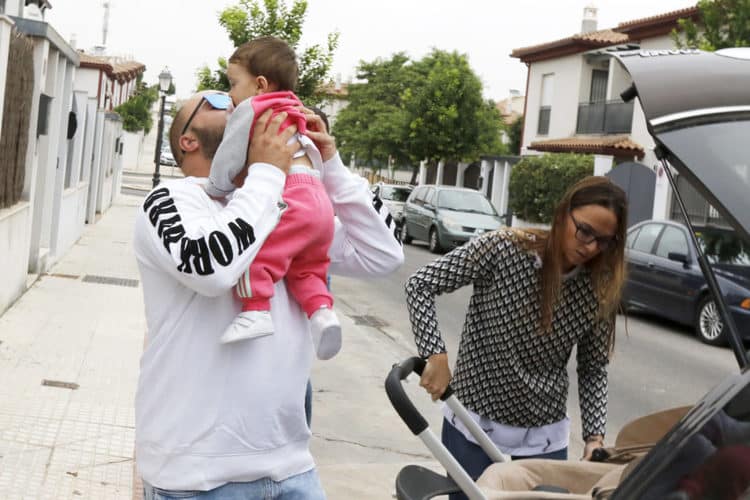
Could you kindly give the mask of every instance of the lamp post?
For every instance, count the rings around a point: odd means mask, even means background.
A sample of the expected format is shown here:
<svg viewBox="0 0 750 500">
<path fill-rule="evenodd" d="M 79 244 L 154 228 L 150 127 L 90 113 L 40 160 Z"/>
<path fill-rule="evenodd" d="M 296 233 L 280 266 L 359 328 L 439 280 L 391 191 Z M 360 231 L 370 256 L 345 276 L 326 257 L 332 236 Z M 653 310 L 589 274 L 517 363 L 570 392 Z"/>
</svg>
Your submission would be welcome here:
<svg viewBox="0 0 750 500">
<path fill-rule="evenodd" d="M 168 69 L 165 67 L 159 75 L 159 88 L 161 96 L 157 137 L 155 155 L 155 168 L 153 178 L 153 186 L 154 188 L 160 183 L 160 175 L 159 171 L 161 159 L 161 153 L 164 128 L 164 112 L 166 95 L 171 85 L 172 76 Z"/>
</svg>

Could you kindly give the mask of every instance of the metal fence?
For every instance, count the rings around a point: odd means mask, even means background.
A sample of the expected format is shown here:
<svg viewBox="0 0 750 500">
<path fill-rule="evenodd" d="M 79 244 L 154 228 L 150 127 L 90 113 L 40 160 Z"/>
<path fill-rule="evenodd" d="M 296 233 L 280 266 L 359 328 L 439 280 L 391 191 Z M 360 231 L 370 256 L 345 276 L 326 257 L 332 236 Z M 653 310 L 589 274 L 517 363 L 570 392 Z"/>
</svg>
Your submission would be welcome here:
<svg viewBox="0 0 750 500">
<path fill-rule="evenodd" d="M 598 102 L 580 103 L 578 109 L 576 134 L 607 134 L 630 133 L 632 128 L 633 106 L 633 102 L 625 103 L 618 101 L 611 101 L 607 102 Z"/>
<path fill-rule="evenodd" d="M 0 208 L 7 208 L 18 202 L 22 196 L 25 177 L 26 155 L 29 142 L 29 123 L 32 105 L 34 76 L 33 59 L 33 41 L 14 30 L 10 39 L 8 63 L 2 122 L 2 130 L 0 134 Z"/>
</svg>

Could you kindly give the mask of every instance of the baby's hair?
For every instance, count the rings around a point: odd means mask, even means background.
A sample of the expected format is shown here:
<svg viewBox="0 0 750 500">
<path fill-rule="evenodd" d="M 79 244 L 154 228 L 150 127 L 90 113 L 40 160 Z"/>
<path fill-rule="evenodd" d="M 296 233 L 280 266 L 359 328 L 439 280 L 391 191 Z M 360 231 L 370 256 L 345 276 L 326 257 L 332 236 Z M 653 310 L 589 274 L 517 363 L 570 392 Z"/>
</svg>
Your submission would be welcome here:
<svg viewBox="0 0 750 500">
<path fill-rule="evenodd" d="M 247 70 L 254 77 L 263 76 L 272 84 L 278 86 L 278 90 L 285 90 L 294 91 L 297 85 L 298 73 L 298 65 L 296 59 L 296 55 L 291 47 L 285 41 L 275 37 L 269 36 L 257 38 L 238 47 L 229 59 L 229 63 L 239 64 Z"/>
</svg>

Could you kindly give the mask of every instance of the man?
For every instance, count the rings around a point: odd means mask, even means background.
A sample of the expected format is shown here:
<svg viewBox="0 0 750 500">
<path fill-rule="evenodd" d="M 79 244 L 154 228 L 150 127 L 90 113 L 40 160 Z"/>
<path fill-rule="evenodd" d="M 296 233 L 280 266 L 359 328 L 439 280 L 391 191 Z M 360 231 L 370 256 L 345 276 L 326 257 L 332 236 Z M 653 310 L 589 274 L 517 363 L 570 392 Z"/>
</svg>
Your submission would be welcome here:
<svg viewBox="0 0 750 500">
<path fill-rule="evenodd" d="M 170 143 L 176 160 L 187 178 L 162 183 L 147 196 L 136 220 L 135 248 L 142 279 L 148 331 L 136 401 L 136 461 L 145 486 L 146 498 L 180 497 L 220 499 L 235 498 L 325 498 L 308 446 L 310 436 L 302 403 L 314 353 L 308 323 L 303 311 L 288 293 L 283 282 L 276 283 L 270 311 L 277 334 L 228 345 L 220 344 L 219 337 L 240 310 L 231 290 L 277 222 L 284 206 L 280 196 L 293 154 L 299 146 L 286 144 L 296 128 L 292 126 L 279 133 L 284 114 L 271 119 L 266 112 L 255 125 L 248 154 L 249 167 L 234 180 L 238 188 L 228 201 L 212 200 L 203 190 L 213 154 L 222 136 L 228 100 L 215 93 L 195 95 L 177 112 L 170 131 Z M 318 116 L 309 114 L 309 137 L 315 141 L 324 161 L 321 177 L 338 217 L 331 253 L 331 271 L 350 276 L 376 276 L 393 272 L 403 261 L 403 250 L 394 236 L 393 222 L 382 204 L 372 198 L 366 182 L 346 170 L 337 154 L 334 139 L 325 132 Z"/>
</svg>

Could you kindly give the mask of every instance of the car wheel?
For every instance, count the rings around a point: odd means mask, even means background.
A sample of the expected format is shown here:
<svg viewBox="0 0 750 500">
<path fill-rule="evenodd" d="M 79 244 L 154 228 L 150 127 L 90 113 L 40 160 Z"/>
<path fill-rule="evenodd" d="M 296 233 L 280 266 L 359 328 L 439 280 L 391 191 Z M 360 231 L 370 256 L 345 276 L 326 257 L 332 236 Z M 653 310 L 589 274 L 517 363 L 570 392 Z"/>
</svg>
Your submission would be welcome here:
<svg viewBox="0 0 750 500">
<path fill-rule="evenodd" d="M 412 242 L 412 238 L 408 235 L 406 220 L 404 219 L 401 223 L 400 234 L 400 238 L 402 243 L 405 244 L 409 244 Z"/>
<path fill-rule="evenodd" d="M 717 306 L 712 297 L 707 295 L 701 301 L 697 312 L 695 324 L 696 332 L 700 340 L 705 343 L 711 345 L 721 345 L 725 344 L 724 326 Z"/>
<path fill-rule="evenodd" d="M 441 250 L 441 246 L 440 246 L 438 234 L 436 228 L 432 227 L 430 231 L 429 236 L 429 250 L 433 253 L 439 253 Z"/>
</svg>

